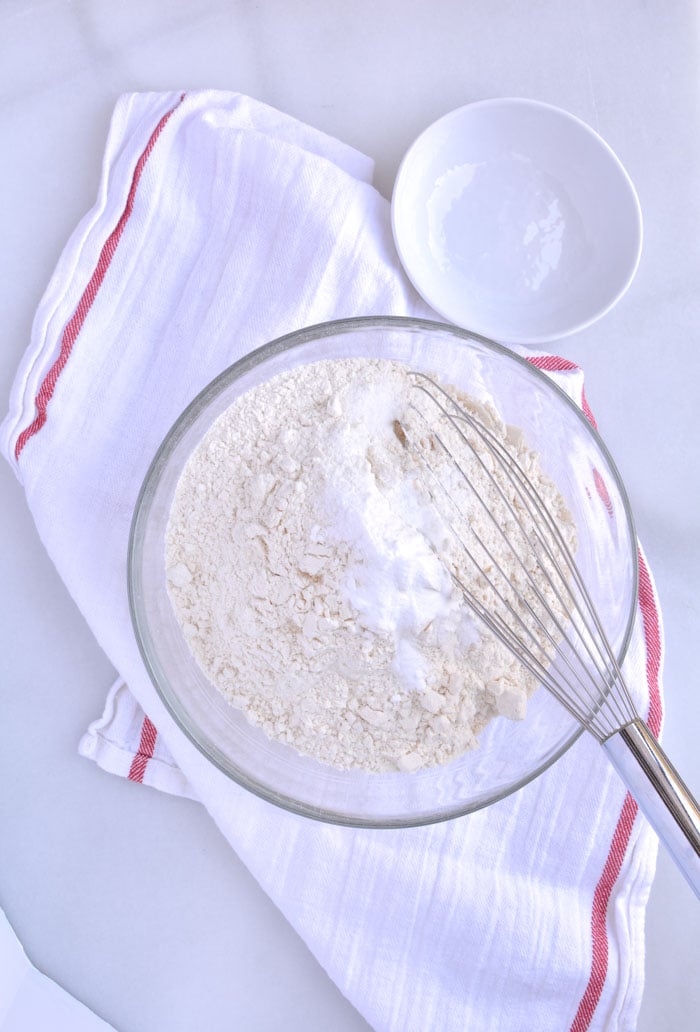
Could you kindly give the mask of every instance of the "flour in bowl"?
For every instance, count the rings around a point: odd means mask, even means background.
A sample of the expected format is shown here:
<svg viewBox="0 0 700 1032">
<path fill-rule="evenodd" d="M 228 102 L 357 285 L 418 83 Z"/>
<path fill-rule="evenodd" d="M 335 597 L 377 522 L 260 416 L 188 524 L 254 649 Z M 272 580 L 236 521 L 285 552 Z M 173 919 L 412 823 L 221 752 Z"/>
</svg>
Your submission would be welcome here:
<svg viewBox="0 0 700 1032">
<path fill-rule="evenodd" d="M 476 745 L 479 732 L 496 715 L 521 719 L 534 684 L 510 653 L 477 624 L 452 576 L 470 577 L 457 540 L 430 497 L 425 478 L 405 435 L 427 433 L 416 417 L 416 390 L 409 369 L 398 363 L 368 358 L 315 362 L 280 375 L 244 394 L 219 418 L 190 457 L 177 488 L 166 536 L 167 591 L 193 656 L 212 683 L 267 734 L 328 765 L 372 771 L 410 771 L 447 762 Z M 540 470 L 535 452 L 489 408 L 478 406 L 480 416 L 510 448 L 558 517 L 573 548 L 574 526 L 553 484 Z M 458 504 L 497 558 L 507 561 L 502 540 L 480 506 L 464 492 L 453 464 L 437 454 L 436 460 Z M 475 586 L 488 602 L 488 589 Z"/>
</svg>

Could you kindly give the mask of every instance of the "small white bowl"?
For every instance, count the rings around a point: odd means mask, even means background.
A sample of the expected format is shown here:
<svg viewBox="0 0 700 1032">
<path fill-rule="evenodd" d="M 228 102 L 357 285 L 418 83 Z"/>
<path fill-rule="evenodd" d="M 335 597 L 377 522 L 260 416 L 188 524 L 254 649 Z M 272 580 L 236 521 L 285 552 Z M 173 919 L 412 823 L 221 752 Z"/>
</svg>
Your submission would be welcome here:
<svg viewBox="0 0 700 1032">
<path fill-rule="evenodd" d="M 593 129 L 571 114 L 550 105 L 525 99 L 503 98 L 469 104 L 442 117 L 419 136 L 400 164 L 392 199 L 392 225 L 399 258 L 416 289 L 437 312 L 455 324 L 492 338 L 513 343 L 540 343 L 566 336 L 592 323 L 610 309 L 629 287 L 639 262 L 642 243 L 642 218 L 638 197 L 629 176 L 612 150 Z"/>
</svg>

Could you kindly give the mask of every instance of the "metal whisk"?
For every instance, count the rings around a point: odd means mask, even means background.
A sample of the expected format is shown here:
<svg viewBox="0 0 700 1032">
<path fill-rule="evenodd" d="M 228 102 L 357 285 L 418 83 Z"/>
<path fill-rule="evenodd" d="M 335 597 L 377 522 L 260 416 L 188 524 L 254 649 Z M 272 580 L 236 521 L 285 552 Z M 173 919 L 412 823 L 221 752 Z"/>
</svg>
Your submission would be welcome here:
<svg viewBox="0 0 700 1032">
<path fill-rule="evenodd" d="M 511 451 L 486 418 L 459 405 L 442 387 L 425 374 L 412 372 L 415 396 L 410 419 L 396 429 L 400 442 L 414 453 L 424 473 L 424 483 L 456 546 L 457 561 L 442 557 L 468 605 L 517 659 L 597 739 L 698 896 L 700 892 L 700 811 L 692 796 L 637 711 L 596 609 L 557 519 Z M 478 527 L 488 526 L 490 533 L 480 535 Z M 481 519 L 471 519 L 476 507 Z"/>
</svg>

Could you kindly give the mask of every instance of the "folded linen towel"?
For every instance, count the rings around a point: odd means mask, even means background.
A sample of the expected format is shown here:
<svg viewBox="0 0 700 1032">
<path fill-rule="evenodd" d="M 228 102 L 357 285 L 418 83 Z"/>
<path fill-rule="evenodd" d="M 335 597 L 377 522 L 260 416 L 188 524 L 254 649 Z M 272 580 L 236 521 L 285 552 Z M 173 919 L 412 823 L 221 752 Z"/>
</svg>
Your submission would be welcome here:
<svg viewBox="0 0 700 1032">
<path fill-rule="evenodd" d="M 41 538 L 73 597 L 119 674 L 104 714 L 83 739 L 81 751 L 116 773 L 201 800 L 233 847 L 346 995 L 376 1030 L 630 1029 L 634 1027 L 643 985 L 644 909 L 655 865 L 656 840 L 595 742 L 583 736 L 551 770 L 515 795 L 469 817 L 430 827 L 388 832 L 326 826 L 283 812 L 234 785 L 204 759 L 173 723 L 147 677 L 131 629 L 126 593 L 126 550 L 132 510 L 152 454 L 177 415 L 208 381 L 247 351 L 290 330 L 332 318 L 373 314 L 430 315 L 402 275 L 392 242 L 388 204 L 370 185 L 371 162 L 347 146 L 244 96 L 207 91 L 190 94 L 128 95 L 118 101 L 110 128 L 97 202 L 70 238 L 37 311 L 30 344 L 17 375 L 0 443 L 23 486 Z M 641 583 L 636 627 L 624 670 L 652 727 L 660 730 L 662 625 L 651 577 L 641 552 Z M 583 405 L 582 375 L 572 364 L 551 356 L 531 356 Z"/>
</svg>

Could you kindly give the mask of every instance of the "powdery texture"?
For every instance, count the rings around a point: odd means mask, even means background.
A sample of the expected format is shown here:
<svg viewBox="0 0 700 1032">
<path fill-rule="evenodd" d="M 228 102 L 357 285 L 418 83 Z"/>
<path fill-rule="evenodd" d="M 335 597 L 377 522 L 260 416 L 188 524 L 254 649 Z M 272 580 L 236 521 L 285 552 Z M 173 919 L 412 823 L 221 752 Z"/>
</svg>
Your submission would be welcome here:
<svg viewBox="0 0 700 1032">
<path fill-rule="evenodd" d="M 460 473 L 431 437 L 435 413 L 405 366 L 384 360 L 350 359 L 318 362 L 286 372 L 243 395 L 220 417 L 191 456 L 178 485 L 167 532 L 166 561 L 170 599 L 194 657 L 213 684 L 267 734 L 329 765 L 370 771 L 411 770 L 447 762 L 477 744 L 477 735 L 494 715 L 522 718 L 535 683 L 505 648 L 475 624 L 452 575 L 469 585 L 486 605 L 494 601 L 487 585 L 479 583 L 450 525 L 452 509 L 506 566 L 503 539 Z M 573 545 L 573 526 L 561 499 L 518 432 L 505 427 L 492 408 L 479 406 L 450 388 L 511 450 L 560 519 Z M 429 456 L 448 492 L 436 507 L 416 450 Z M 491 483 L 478 489 L 495 512 L 502 501 Z"/>
</svg>

